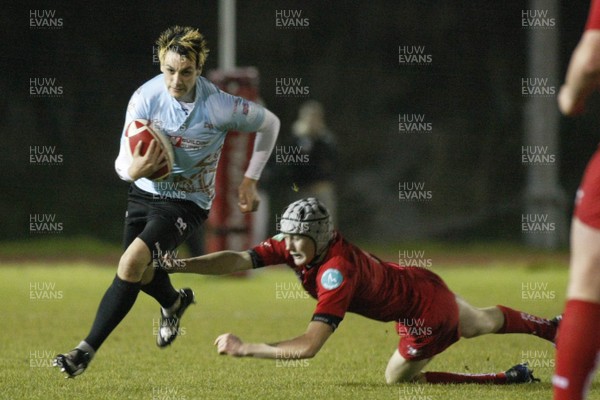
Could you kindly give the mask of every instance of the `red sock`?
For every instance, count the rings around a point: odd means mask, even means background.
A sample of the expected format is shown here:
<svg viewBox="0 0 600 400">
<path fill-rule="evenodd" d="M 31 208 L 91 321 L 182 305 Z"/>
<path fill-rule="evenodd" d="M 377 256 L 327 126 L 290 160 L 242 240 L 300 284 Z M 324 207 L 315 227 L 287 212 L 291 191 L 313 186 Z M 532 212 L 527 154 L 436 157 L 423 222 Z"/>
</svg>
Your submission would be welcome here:
<svg viewBox="0 0 600 400">
<path fill-rule="evenodd" d="M 554 400 L 580 400 L 584 398 L 593 377 L 595 368 L 600 360 L 600 304 L 577 300 L 568 300 L 560 327 L 560 333 L 557 345 L 556 370 L 553 378 Z"/>
<path fill-rule="evenodd" d="M 464 374 L 440 372 L 425 372 L 424 375 L 427 383 L 438 384 L 461 383 L 493 384 L 506 384 L 507 382 L 506 376 L 504 372 L 493 374 Z"/>
<path fill-rule="evenodd" d="M 495 333 L 499 334 L 514 333 L 524 333 L 538 336 L 547 340 L 553 342 L 555 338 L 557 330 L 556 326 L 549 320 L 516 310 L 500 305 L 496 306 L 500 309 L 503 314 L 505 319 L 504 324 L 500 330 Z"/>
</svg>

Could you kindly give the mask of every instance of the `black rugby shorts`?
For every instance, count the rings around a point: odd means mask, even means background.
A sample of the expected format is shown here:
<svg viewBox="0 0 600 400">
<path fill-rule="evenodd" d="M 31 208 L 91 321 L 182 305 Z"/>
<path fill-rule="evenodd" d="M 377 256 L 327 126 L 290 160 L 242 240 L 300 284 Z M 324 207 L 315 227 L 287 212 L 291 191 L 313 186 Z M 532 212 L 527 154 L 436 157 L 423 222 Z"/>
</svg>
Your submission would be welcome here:
<svg viewBox="0 0 600 400">
<path fill-rule="evenodd" d="M 208 211 L 189 200 L 171 199 L 143 191 L 132 183 L 129 189 L 127 211 L 125 217 L 124 237 L 123 241 L 125 250 L 135 238 L 139 237 L 150 249 L 153 259 L 159 259 L 168 252 L 173 251 L 191 235 L 208 217 Z"/>
</svg>

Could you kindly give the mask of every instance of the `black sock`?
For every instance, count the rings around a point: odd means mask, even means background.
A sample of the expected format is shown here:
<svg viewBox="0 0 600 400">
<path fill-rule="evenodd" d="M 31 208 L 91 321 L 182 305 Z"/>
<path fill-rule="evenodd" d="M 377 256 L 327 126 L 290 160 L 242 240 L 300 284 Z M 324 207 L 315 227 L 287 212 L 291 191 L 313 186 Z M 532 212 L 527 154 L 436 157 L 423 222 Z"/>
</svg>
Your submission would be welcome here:
<svg viewBox="0 0 600 400">
<path fill-rule="evenodd" d="M 140 282 L 134 283 L 128 282 L 121 279 L 116 275 L 111 285 L 107 290 L 101 301 L 97 312 L 96 317 L 90 332 L 85 340 L 93 349 L 98 350 L 104 341 L 130 310 L 135 302 L 141 286 Z"/>
<path fill-rule="evenodd" d="M 166 309 L 173 305 L 179 296 L 179 292 L 175 289 L 171 283 L 168 273 L 161 269 L 155 267 L 153 280 L 147 284 L 141 286 L 141 290 L 156 299 L 162 307 Z"/>
</svg>

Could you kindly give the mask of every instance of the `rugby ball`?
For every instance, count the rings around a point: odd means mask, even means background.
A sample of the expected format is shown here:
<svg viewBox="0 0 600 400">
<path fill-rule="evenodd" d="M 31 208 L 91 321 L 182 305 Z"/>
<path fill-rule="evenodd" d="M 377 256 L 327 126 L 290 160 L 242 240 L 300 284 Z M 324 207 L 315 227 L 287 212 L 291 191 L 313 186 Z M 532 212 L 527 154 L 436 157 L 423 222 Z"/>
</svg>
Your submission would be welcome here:
<svg viewBox="0 0 600 400">
<path fill-rule="evenodd" d="M 150 121 L 143 119 L 134 119 L 129 125 L 126 130 L 125 135 L 127 137 L 129 154 L 132 158 L 136 147 L 141 140 L 142 144 L 140 154 L 145 155 L 152 140 L 156 140 L 157 144 L 166 152 L 167 164 L 148 177 L 148 179 L 159 181 L 164 179 L 169 176 L 173 169 L 174 155 L 173 148 L 167 137 L 161 133 L 157 132 L 150 126 Z"/>
</svg>

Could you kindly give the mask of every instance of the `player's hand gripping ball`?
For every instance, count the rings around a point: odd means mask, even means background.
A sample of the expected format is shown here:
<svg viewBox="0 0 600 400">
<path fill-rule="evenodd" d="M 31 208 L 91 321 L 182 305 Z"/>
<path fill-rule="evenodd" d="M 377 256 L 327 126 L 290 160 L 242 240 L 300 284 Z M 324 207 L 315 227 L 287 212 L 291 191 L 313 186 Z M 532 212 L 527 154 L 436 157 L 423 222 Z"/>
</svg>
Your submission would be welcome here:
<svg viewBox="0 0 600 400">
<path fill-rule="evenodd" d="M 144 119 L 135 119 L 128 126 L 125 134 L 128 141 L 128 146 L 129 154 L 132 158 L 136 147 L 141 140 L 142 146 L 139 153 L 143 156 L 147 151 L 152 140 L 156 140 L 156 144 L 160 147 L 165 154 L 167 163 L 148 177 L 149 179 L 159 181 L 164 179 L 169 176 L 173 169 L 174 155 L 172 145 L 167 137 L 161 133 L 155 131 L 150 125 L 149 121 Z"/>
</svg>

